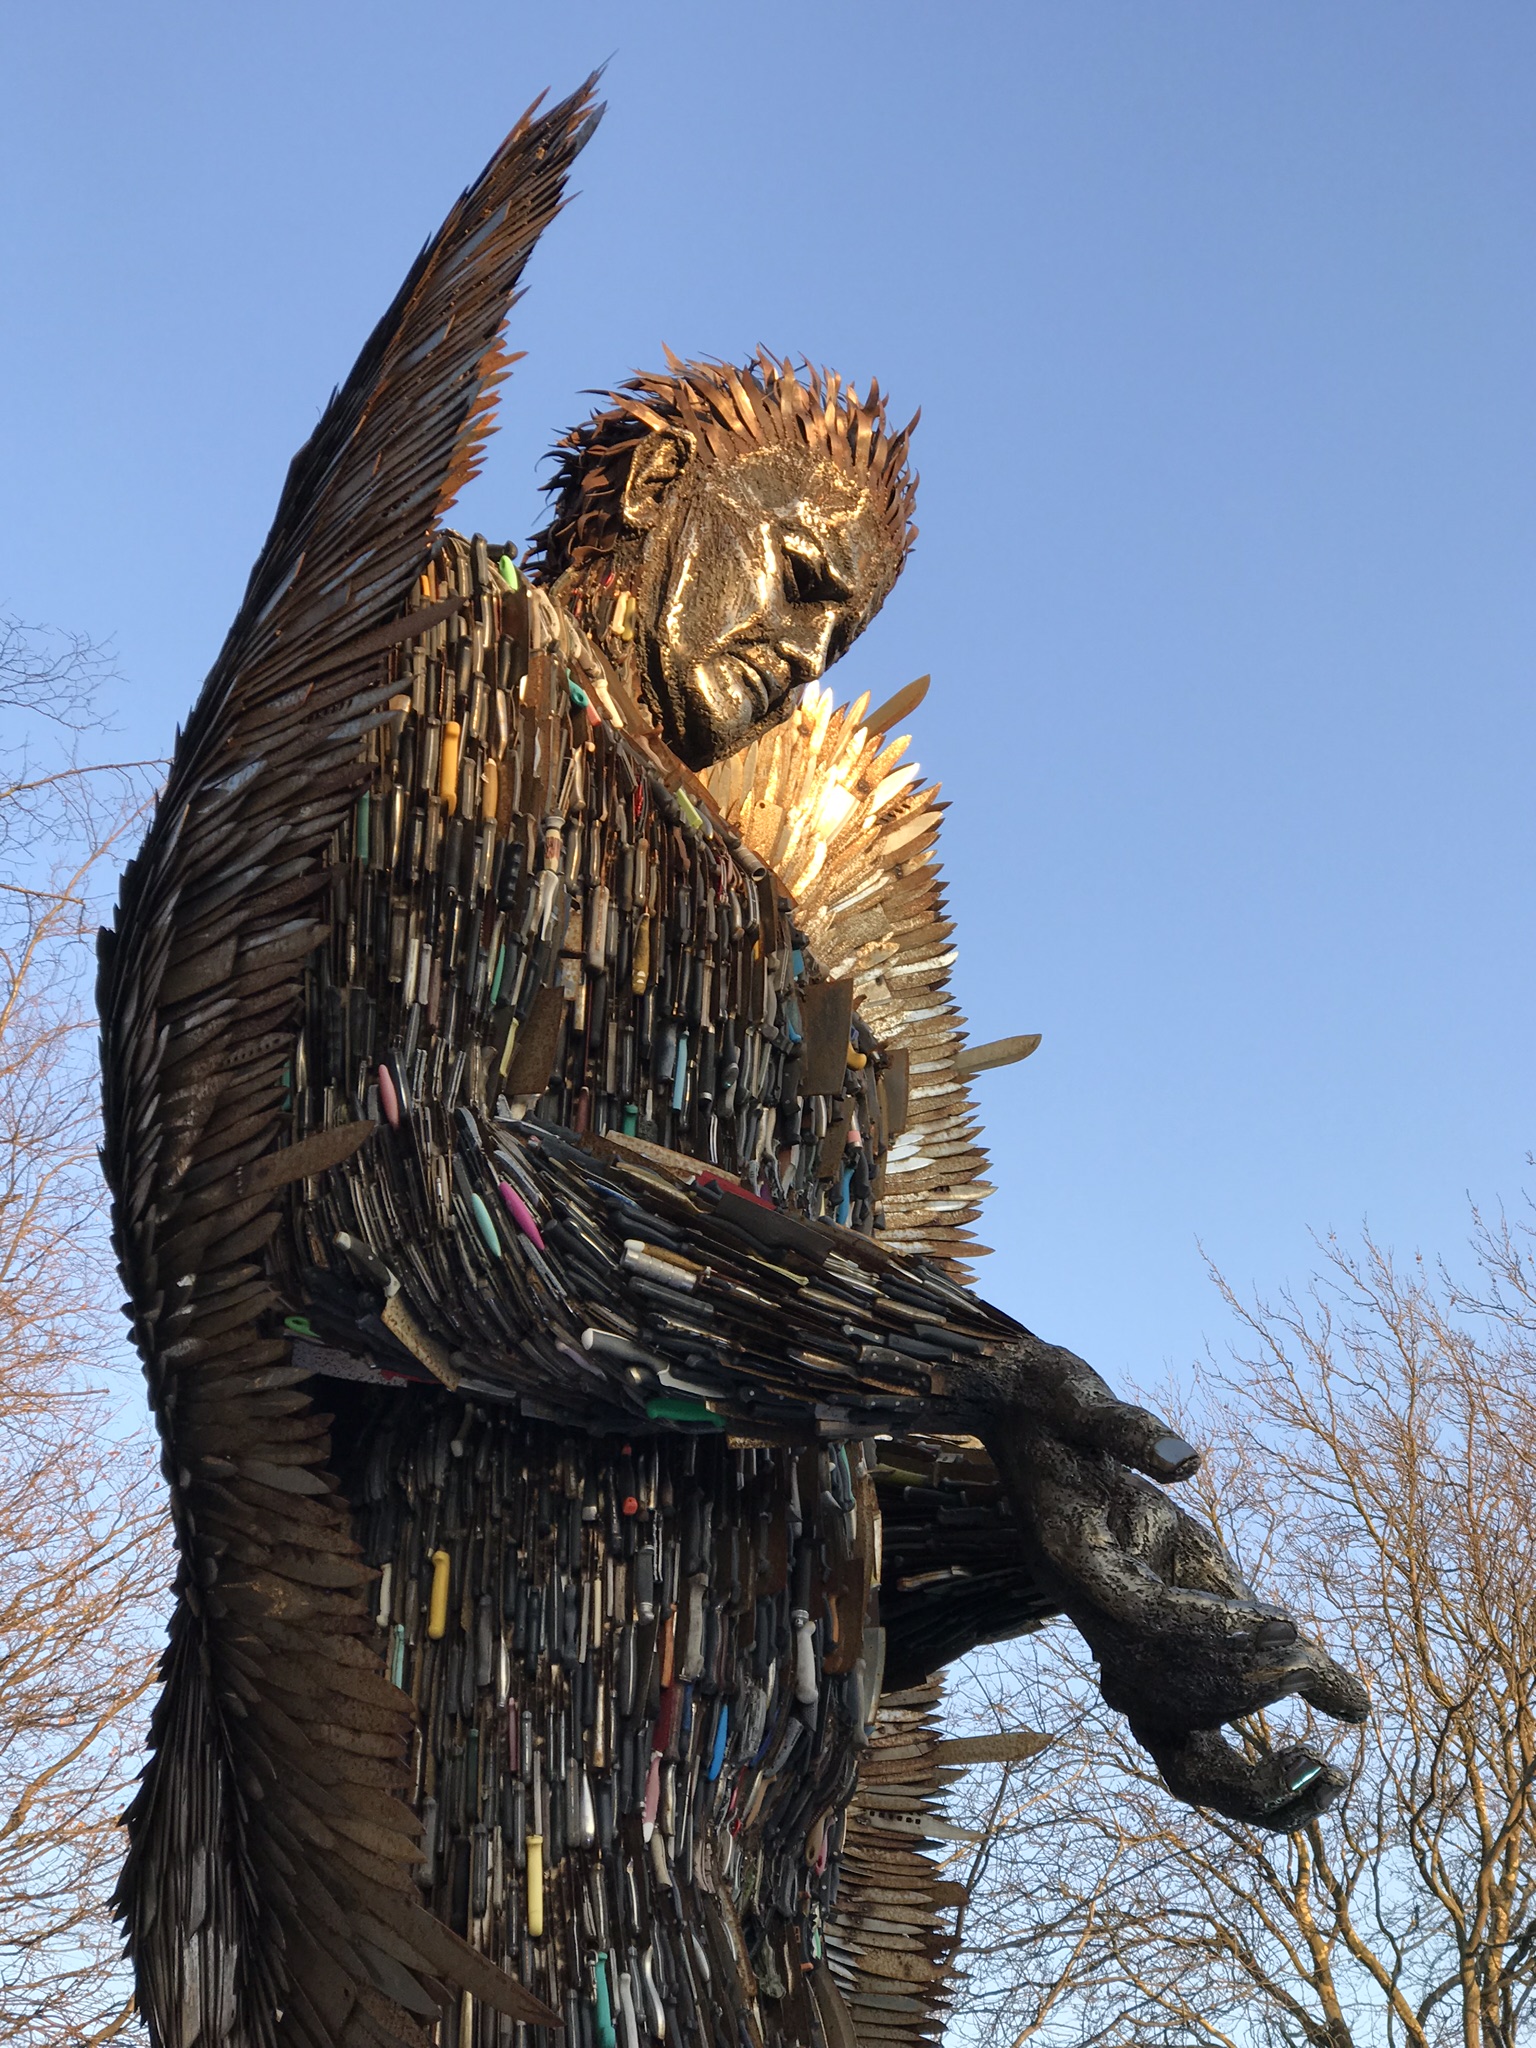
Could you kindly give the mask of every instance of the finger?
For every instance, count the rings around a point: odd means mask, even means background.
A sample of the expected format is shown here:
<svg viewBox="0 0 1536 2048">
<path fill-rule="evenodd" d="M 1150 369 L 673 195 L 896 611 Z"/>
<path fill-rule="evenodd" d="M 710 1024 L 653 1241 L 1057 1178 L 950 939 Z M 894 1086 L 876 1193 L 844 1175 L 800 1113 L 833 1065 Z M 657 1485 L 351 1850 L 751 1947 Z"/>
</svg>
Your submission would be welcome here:
<svg viewBox="0 0 1536 2048">
<path fill-rule="evenodd" d="M 1163 1419 L 1137 1405 L 1119 1399 L 1104 1380 L 1084 1360 L 1064 1348 L 1037 1343 L 1028 1361 L 1042 1383 L 1048 1416 L 1064 1434 L 1083 1447 L 1106 1453 L 1166 1484 L 1191 1477 L 1200 1463 L 1198 1451 Z"/>
<path fill-rule="evenodd" d="M 1094 1426 L 1095 1445 L 1129 1465 L 1165 1483 L 1177 1483 L 1192 1477 L 1199 1468 L 1202 1454 L 1153 1413 L 1125 1402 L 1116 1402 L 1096 1415 Z"/>
<path fill-rule="evenodd" d="M 1370 1695 L 1360 1679 L 1317 1650 L 1316 1661 L 1305 1682 L 1298 1688 L 1299 1694 L 1308 1704 L 1333 1718 L 1347 1723 L 1362 1724 L 1370 1717 Z"/>
<path fill-rule="evenodd" d="M 1347 1778 L 1324 1759 L 1299 1746 L 1256 1758 L 1243 1755 L 1214 1730 L 1199 1730 L 1182 1737 L 1170 1737 L 1159 1731 L 1145 1731 L 1133 1722 L 1133 1731 L 1151 1754 L 1168 1789 L 1181 1801 L 1217 1812 L 1226 1818 L 1275 1832 L 1292 1832 L 1326 1810 L 1347 1790 Z"/>
<path fill-rule="evenodd" d="M 1299 1749 L 1285 1753 L 1282 1770 L 1291 1794 L 1267 1809 L 1257 1824 L 1272 1832 L 1295 1832 L 1336 1804 L 1348 1789 L 1348 1777 L 1332 1765 L 1308 1751 Z"/>
<path fill-rule="evenodd" d="M 1370 1717 L 1370 1696 L 1360 1680 L 1333 1661 L 1318 1645 L 1299 1638 L 1287 1620 L 1293 1639 L 1290 1647 L 1278 1646 L 1278 1631 L 1274 1632 L 1275 1649 L 1257 1646 L 1244 1663 L 1244 1673 L 1249 1689 L 1249 1700 L 1221 1718 L 1232 1719 L 1238 1714 L 1264 1711 L 1285 1696 L 1300 1697 L 1311 1706 L 1337 1720 L 1361 1725 Z"/>
<path fill-rule="evenodd" d="M 1292 1832 L 1336 1803 L 1348 1786 L 1347 1776 L 1314 1752 L 1298 1745 L 1258 1761 L 1253 1767 L 1253 1790 L 1257 1805 L 1256 1824 L 1275 1832 Z"/>
</svg>

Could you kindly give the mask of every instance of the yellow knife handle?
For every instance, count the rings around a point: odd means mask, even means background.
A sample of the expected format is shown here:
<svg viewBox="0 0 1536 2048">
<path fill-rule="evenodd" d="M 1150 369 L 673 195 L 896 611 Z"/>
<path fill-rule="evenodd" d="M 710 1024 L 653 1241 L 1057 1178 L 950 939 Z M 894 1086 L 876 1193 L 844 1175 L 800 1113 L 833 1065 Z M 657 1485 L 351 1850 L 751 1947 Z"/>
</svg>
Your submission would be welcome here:
<svg viewBox="0 0 1536 2048">
<path fill-rule="evenodd" d="M 537 1834 L 529 1834 L 526 1838 L 526 1915 L 528 1935 L 535 1939 L 541 1938 L 544 1931 L 543 1837 Z"/>
<path fill-rule="evenodd" d="M 446 1633 L 451 1567 L 451 1559 L 447 1550 L 437 1549 L 432 1555 L 433 1574 L 430 1592 L 428 1628 L 428 1637 L 433 1640 L 441 1640 Z"/>
</svg>

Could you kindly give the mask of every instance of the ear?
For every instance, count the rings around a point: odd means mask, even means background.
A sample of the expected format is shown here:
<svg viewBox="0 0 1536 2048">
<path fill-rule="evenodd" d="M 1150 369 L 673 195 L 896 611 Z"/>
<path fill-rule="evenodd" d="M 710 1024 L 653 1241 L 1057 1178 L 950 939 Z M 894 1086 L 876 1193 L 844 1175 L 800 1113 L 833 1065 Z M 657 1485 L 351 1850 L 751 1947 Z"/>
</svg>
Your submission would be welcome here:
<svg viewBox="0 0 1536 2048">
<path fill-rule="evenodd" d="M 622 506 L 624 521 L 633 529 L 646 532 L 655 525 L 667 493 L 678 480 L 693 454 L 692 436 L 671 432 L 651 432 L 637 444 L 624 490 Z"/>
</svg>

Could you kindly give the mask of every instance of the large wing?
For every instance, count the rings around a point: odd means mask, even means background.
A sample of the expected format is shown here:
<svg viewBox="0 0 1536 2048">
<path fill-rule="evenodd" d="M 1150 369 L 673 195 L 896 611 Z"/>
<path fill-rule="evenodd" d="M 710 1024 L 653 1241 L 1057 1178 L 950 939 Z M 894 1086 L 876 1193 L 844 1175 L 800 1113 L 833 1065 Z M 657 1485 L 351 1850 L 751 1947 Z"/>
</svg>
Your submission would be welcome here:
<svg viewBox="0 0 1536 2048">
<path fill-rule="evenodd" d="M 421 255 L 292 469 L 243 604 L 184 734 L 148 840 L 125 878 L 115 936 L 103 935 L 101 986 L 106 1144 L 118 1252 L 164 1449 L 180 1563 L 151 1760 L 130 1815 L 131 1850 L 118 1894 L 152 2036 L 177 2048 L 335 2048 L 336 2043 L 422 2042 L 451 1985 L 527 2020 L 544 2011 L 425 1912 L 412 1881 L 417 1825 L 403 1801 L 410 1717 L 359 1638 L 361 1569 L 344 1505 L 330 1489 L 326 1418 L 314 1414 L 282 1337 L 265 1335 L 275 1303 L 260 1266 L 286 1182 L 337 1159 L 366 1125 L 275 1153 L 303 959 L 322 928 L 311 912 L 327 843 L 366 773 L 358 738 L 377 717 L 393 620 L 433 525 L 475 467 L 507 356 L 501 332 L 532 245 L 562 204 L 566 175 L 599 116 L 593 80 L 548 112 L 527 114 Z M 326 1852 L 325 1885 L 308 1868 L 313 1847 Z"/>
<path fill-rule="evenodd" d="M 965 1025 L 948 983 L 955 955 L 936 856 L 942 807 L 937 786 L 922 787 L 917 763 L 903 761 L 909 740 L 889 737 L 879 713 L 867 723 L 868 697 L 836 709 L 830 688 L 813 686 L 791 718 L 708 773 L 706 784 L 729 820 L 794 894 L 798 918 L 823 969 L 835 978 L 852 978 L 858 1012 L 883 1045 L 904 1054 L 909 1080 L 905 1128 L 893 1144 L 885 1174 L 881 1244 L 889 1250 L 938 1258 L 963 1278 L 966 1261 L 984 1254 L 968 1229 L 990 1189 L 976 1108 L 959 1059 Z"/>
</svg>

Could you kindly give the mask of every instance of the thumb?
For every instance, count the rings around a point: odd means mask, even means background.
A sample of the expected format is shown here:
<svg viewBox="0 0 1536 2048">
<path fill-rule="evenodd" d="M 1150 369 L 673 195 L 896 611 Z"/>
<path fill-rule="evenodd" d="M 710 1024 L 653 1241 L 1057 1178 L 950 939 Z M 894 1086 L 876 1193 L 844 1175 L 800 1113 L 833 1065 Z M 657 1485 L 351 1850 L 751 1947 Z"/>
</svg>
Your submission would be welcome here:
<svg viewBox="0 0 1536 2048">
<path fill-rule="evenodd" d="M 1026 1362 L 1040 1377 L 1048 1416 L 1065 1438 L 1082 1448 L 1102 1452 L 1164 1483 L 1186 1480 L 1199 1468 L 1199 1452 L 1160 1417 L 1140 1406 L 1118 1398 L 1099 1374 L 1081 1358 L 1067 1349 L 1034 1341 L 1035 1349 Z"/>
<path fill-rule="evenodd" d="M 1364 1723 L 1370 1716 L 1370 1698 L 1367 1690 L 1360 1680 L 1319 1650 L 1315 1652 L 1315 1661 L 1305 1680 L 1297 1689 L 1300 1697 L 1313 1707 L 1335 1719 L 1354 1724 Z"/>
</svg>

